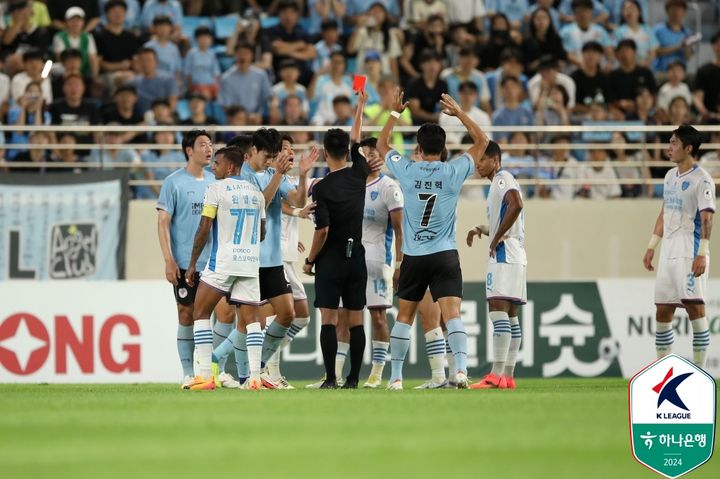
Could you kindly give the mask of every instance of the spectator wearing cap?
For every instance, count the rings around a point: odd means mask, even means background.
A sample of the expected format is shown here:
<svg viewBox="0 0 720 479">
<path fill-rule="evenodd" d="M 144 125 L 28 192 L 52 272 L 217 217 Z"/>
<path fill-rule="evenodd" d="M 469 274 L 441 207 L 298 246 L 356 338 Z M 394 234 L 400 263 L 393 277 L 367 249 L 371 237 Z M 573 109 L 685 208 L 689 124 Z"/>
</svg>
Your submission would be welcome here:
<svg viewBox="0 0 720 479">
<path fill-rule="evenodd" d="M 492 124 L 495 126 L 532 126 L 534 123 L 534 117 L 532 112 L 528 106 L 523 102 L 523 88 L 520 81 L 517 77 L 507 76 L 502 79 L 501 86 L 503 101 L 503 106 L 495 110 L 492 116 Z M 497 141 L 507 139 L 509 133 L 503 132 L 493 134 Z"/>
<path fill-rule="evenodd" d="M 432 15 L 427 20 L 425 29 L 419 32 L 415 38 L 409 39 L 405 43 L 403 47 L 402 59 L 400 61 L 402 78 L 417 78 L 420 74 L 420 64 L 423 53 L 430 49 L 444 57 L 445 52 L 448 42 L 447 33 L 447 24 L 444 18 L 438 15 Z"/>
<path fill-rule="evenodd" d="M 2 33 L 2 45 L 0 49 L 0 56 L 5 62 L 5 69 L 11 76 L 22 69 L 22 56 L 25 51 L 34 48 L 43 51 L 47 51 L 50 41 L 47 29 L 38 27 L 32 19 L 32 10 L 28 1 L 19 0 L 8 4 L 7 11 L 9 16 L 7 28 Z"/>
<path fill-rule="evenodd" d="M 609 17 L 609 12 L 604 3 L 598 0 L 591 0 L 591 4 L 590 8 L 592 9 L 591 17 L 591 21 L 596 24 L 601 25 L 605 24 Z M 568 24 L 575 21 L 573 0 L 562 0 L 559 6 L 558 10 L 560 14 L 560 19 L 563 24 Z"/>
<path fill-rule="evenodd" d="M 65 18 L 65 28 L 54 36 L 52 49 L 56 57 L 59 57 L 62 52 L 66 49 L 73 48 L 80 51 L 82 59 L 81 72 L 83 76 L 97 77 L 99 70 L 99 61 L 95 41 L 92 35 L 84 30 L 85 20 L 85 13 L 83 9 L 79 7 L 71 7 L 66 11 Z"/>
<path fill-rule="evenodd" d="M 330 70 L 328 73 L 315 77 L 308 90 L 308 94 L 316 105 L 316 111 L 311 120 L 312 125 L 330 125 L 334 123 L 336 119 L 332 105 L 332 100 L 338 96 L 342 96 L 353 97 L 352 84 L 352 78 L 346 74 L 346 61 L 344 55 L 339 52 L 331 53 L 330 64 Z"/>
<path fill-rule="evenodd" d="M 346 18 L 349 24 L 356 26 L 361 22 L 360 17 L 365 16 L 375 5 L 381 5 L 387 13 L 389 22 L 392 24 L 396 24 L 399 20 L 401 15 L 400 4 L 400 0 L 347 0 L 346 4 L 347 6 Z"/>
<path fill-rule="evenodd" d="M 634 40 L 637 48 L 637 62 L 642 66 L 650 68 L 657 53 L 658 41 L 654 31 L 643 21 L 642 10 L 639 0 L 625 0 L 622 9 L 622 19 L 621 23 L 614 32 L 614 38 L 617 43 L 625 39 L 630 39 Z"/>
<path fill-rule="evenodd" d="M 99 8 L 99 4 L 98 0 L 51 0 L 47 2 L 49 12 L 52 19 L 52 25 L 55 30 L 61 30 L 65 29 L 67 20 L 66 15 L 67 10 L 73 7 L 77 7 L 83 10 L 85 17 L 84 30 L 91 33 L 98 25 L 100 21 Z"/>
<path fill-rule="evenodd" d="M 45 107 L 45 102 L 42 94 L 41 83 L 36 81 L 32 81 L 27 84 L 24 94 L 9 108 L 7 121 L 8 125 L 19 126 L 34 125 L 32 126 L 50 125 L 50 116 Z M 11 131 L 9 138 L 8 144 L 27 144 L 29 141 L 29 136 L 27 132 Z M 20 152 L 25 150 L 9 150 L 7 153 L 7 158 L 12 159 Z"/>
<path fill-rule="evenodd" d="M 668 0 L 665 4 L 665 9 L 667 16 L 667 21 L 659 23 L 654 27 L 654 32 L 658 40 L 658 47 L 657 56 L 653 64 L 653 70 L 656 72 L 666 72 L 669 65 L 674 61 L 678 61 L 684 64 L 688 61 L 693 54 L 693 44 L 700 39 L 692 30 L 683 25 L 687 12 L 687 2 L 684 0 Z"/>
<path fill-rule="evenodd" d="M 42 52 L 36 49 L 29 49 L 23 53 L 22 58 L 23 70 L 13 76 L 10 86 L 11 95 L 13 100 L 17 101 L 25 94 L 28 83 L 35 82 L 40 83 L 43 97 L 46 104 L 52 103 L 53 99 L 53 93 L 51 81 L 49 77 L 43 79 L 42 74 L 45 62 L 45 59 Z"/>
<path fill-rule="evenodd" d="M 184 18 L 182 6 L 178 0 L 147 0 L 144 4 L 141 13 L 141 18 L 140 22 L 142 30 L 149 31 L 153 25 L 154 18 L 158 16 L 166 16 L 171 19 L 173 26 L 173 39 L 179 39 L 181 35 L 181 26 Z"/>
<path fill-rule="evenodd" d="M 421 30 L 427 27 L 427 19 L 433 16 L 439 16 L 447 21 L 448 13 L 446 3 L 442 0 L 411 0 L 410 5 L 410 11 L 405 13 L 405 18 L 417 29 Z"/>
<path fill-rule="evenodd" d="M 138 56 L 139 72 L 130 83 L 136 87 L 139 99 L 138 106 L 141 112 L 145 112 L 150 109 L 153 101 L 159 99 L 166 99 L 174 112 L 177 103 L 178 93 L 178 86 L 174 78 L 167 74 L 157 70 L 157 54 L 152 48 L 144 47 L 140 49 Z"/>
<path fill-rule="evenodd" d="M 447 18 L 450 25 L 454 27 L 460 25 L 466 26 L 470 32 L 482 32 L 484 29 L 484 22 L 487 12 L 485 7 L 484 0 L 445 0 L 447 7 Z"/>
<path fill-rule="evenodd" d="M 124 27 L 129 30 L 135 30 L 139 28 L 141 7 L 138 0 L 121 0 L 125 5 L 125 12 Z M 108 25 L 109 21 L 107 17 L 107 4 L 118 0 L 100 0 L 100 9 L 102 14 L 101 19 L 101 25 Z"/>
<path fill-rule="evenodd" d="M 280 121 L 284 113 L 282 106 L 286 97 L 290 95 L 294 95 L 300 98 L 302 102 L 302 108 L 305 115 L 309 114 L 309 105 L 306 87 L 298 83 L 300 71 L 296 62 L 291 59 L 286 59 L 281 62 L 279 73 L 280 81 L 274 85 L 271 90 L 272 94 L 270 109 L 270 123 L 275 124 Z"/>
<path fill-rule="evenodd" d="M 477 68 L 479 61 L 473 47 L 467 46 L 462 48 L 459 53 L 459 60 L 457 66 L 453 68 L 447 68 L 441 72 L 440 78 L 447 83 L 448 93 L 454 98 L 460 98 L 460 85 L 469 81 L 475 85 L 475 98 L 477 102 L 475 106 L 479 106 L 487 112 L 491 112 L 490 97 L 490 90 L 485 75 Z"/>
<path fill-rule="evenodd" d="M 173 32 L 173 24 L 169 16 L 159 15 L 153 19 L 153 35 L 151 39 L 143 45 L 146 48 L 150 48 L 155 51 L 158 60 L 157 71 L 179 80 L 182 67 L 182 58 L 178 47 L 171 39 Z"/>
<path fill-rule="evenodd" d="M 522 54 L 518 48 L 511 47 L 502 51 L 500 55 L 500 67 L 493 71 L 486 73 L 486 79 L 490 90 L 491 104 L 493 111 L 503 106 L 502 83 L 503 79 L 507 77 L 514 77 L 520 81 L 523 90 L 527 90 L 527 77 L 523 72 Z"/>
<path fill-rule="evenodd" d="M 679 62 L 674 62 L 668 66 L 668 81 L 659 88 L 657 100 L 658 107 L 664 111 L 668 111 L 670 103 L 674 98 L 679 96 L 684 98 L 688 104 L 692 104 L 692 95 L 688 86 L 685 82 L 685 65 Z"/>
<path fill-rule="evenodd" d="M 618 68 L 612 71 L 609 75 L 608 101 L 613 102 L 618 106 L 627 114 L 635 111 L 635 99 L 636 93 L 640 87 L 646 87 L 654 93 L 658 90 L 653 73 L 647 68 L 638 65 L 636 59 L 636 46 L 634 41 L 630 39 L 626 39 L 619 42 L 616 51 L 616 56 L 619 64 Z"/>
<path fill-rule="evenodd" d="M 486 8 L 488 15 L 492 16 L 499 13 L 504 15 L 508 20 L 512 29 L 520 30 L 522 26 L 523 20 L 530 7 L 528 0 L 486 0 Z"/>
<path fill-rule="evenodd" d="M 409 109 L 411 110 L 414 125 L 421 125 L 427 122 L 437 123 L 439 118 L 439 102 L 442 94 L 448 92 L 448 87 L 446 82 L 440 78 L 443 56 L 438 52 L 431 50 L 426 50 L 421 57 L 420 64 L 421 76 L 411 81 L 407 86 L 405 96 L 409 103 Z"/>
<path fill-rule="evenodd" d="M 347 11 L 346 2 L 339 0 L 307 0 L 310 23 L 309 21 L 308 32 L 310 35 L 315 36 L 321 33 L 325 24 L 328 23 L 335 25 L 336 29 L 342 29 L 342 20 Z"/>
<path fill-rule="evenodd" d="M 532 17 L 535 12 L 539 9 L 545 9 L 551 20 L 553 27 L 557 33 L 562 26 L 560 18 L 560 13 L 555 7 L 555 0 L 538 0 L 534 5 L 530 7 L 529 14 L 526 18 L 526 23 L 531 26 L 532 24 Z"/>
<path fill-rule="evenodd" d="M 490 21 L 490 33 L 487 42 L 479 48 L 480 67 L 485 73 L 495 69 L 500 65 L 502 52 L 509 48 L 518 48 L 521 42 L 521 38 L 515 38 L 508 19 L 504 14 L 498 13 L 493 15 Z M 516 31 L 516 37 L 519 37 Z"/>
<path fill-rule="evenodd" d="M 65 76 L 63 90 L 63 97 L 54 101 L 50 106 L 49 111 L 51 115 L 51 121 L 53 125 L 86 127 L 87 126 L 100 124 L 100 116 L 95 103 L 85 98 L 85 84 L 81 75 L 77 74 L 70 74 Z M 92 134 L 85 132 L 77 132 L 78 140 L 82 143 L 88 143 L 92 142 L 93 138 Z"/>
<path fill-rule="evenodd" d="M 138 96 L 136 89 L 132 84 L 126 84 L 118 87 L 114 93 L 112 103 L 104 108 L 101 113 L 103 124 L 113 124 L 134 126 L 138 126 L 144 124 L 144 118 L 137 106 Z M 121 134 L 123 143 L 129 143 L 136 142 L 144 138 L 143 134 L 136 132 L 127 132 Z"/>
<path fill-rule="evenodd" d="M 316 55 L 314 45 L 310 41 L 310 37 L 299 23 L 300 15 L 299 5 L 294 0 L 282 0 L 278 6 L 279 24 L 266 30 L 263 35 L 263 51 L 272 53 L 274 73 L 279 74 L 279 64 L 285 59 L 291 59 L 297 62 L 300 69 L 300 82 L 307 85 L 312 78 L 311 63 Z"/>
<path fill-rule="evenodd" d="M 587 113 L 591 104 L 598 95 L 604 99 L 608 97 L 608 80 L 607 75 L 601 68 L 601 63 L 604 49 L 598 42 L 587 42 L 582 49 L 582 62 L 579 68 L 570 75 L 576 85 L 574 113 L 582 114 Z"/>
<path fill-rule="evenodd" d="M 720 30 L 711 37 L 711 43 L 714 54 L 714 60 L 704 65 L 697 71 L 695 79 L 695 87 L 693 103 L 705 121 L 710 120 L 720 120 Z"/>
<path fill-rule="evenodd" d="M 141 45 L 140 39 L 125 27 L 125 22 L 128 8 L 125 0 L 108 0 L 103 7 L 107 21 L 94 35 L 97 46 L 100 65 L 101 79 L 104 85 L 106 94 L 110 94 L 115 89 L 115 84 L 123 83 L 132 79 L 134 74 L 132 70 L 132 61 L 134 56 L 138 51 Z"/>
<path fill-rule="evenodd" d="M 347 44 L 348 54 L 355 54 L 357 59 L 357 71 L 361 74 L 364 70 L 364 62 L 368 51 L 374 51 L 380 54 L 381 58 L 382 71 L 384 75 L 391 75 L 396 81 L 399 77 L 399 59 L 403 54 L 402 45 L 403 37 L 401 31 L 392 26 L 391 20 L 386 6 L 377 1 L 362 15 L 357 16 L 355 28 Z"/>
<path fill-rule="evenodd" d="M 526 66 L 526 70 L 530 76 L 537 71 L 541 57 L 549 56 L 557 61 L 565 61 L 567 58 L 567 53 L 564 48 L 559 35 L 553 24 L 550 10 L 544 7 L 537 7 L 530 16 L 528 32 L 523 41 L 522 46 L 524 62 Z"/>
<path fill-rule="evenodd" d="M 189 98 L 189 107 L 191 116 L 180 123 L 183 125 L 190 126 L 203 127 L 210 125 L 215 125 L 219 122 L 213 117 L 206 114 L 207 108 L 207 101 L 206 97 L 199 93 L 192 93 Z"/>
<path fill-rule="evenodd" d="M 592 41 L 599 43 L 603 48 L 609 66 L 613 59 L 612 42 L 606 30 L 598 24 L 593 23 L 593 5 L 592 0 L 572 0 L 572 7 L 574 22 L 564 26 L 560 32 L 560 36 L 563 42 L 563 45 L 568 54 L 568 59 L 579 67 L 582 63 L 582 46 L 586 43 Z"/>
<path fill-rule="evenodd" d="M 478 87 L 473 81 L 463 81 L 458 87 L 458 92 L 456 97 L 463 111 L 476 123 L 483 128 L 492 126 L 491 119 L 489 115 L 484 111 L 477 107 L 478 101 Z M 448 115 L 442 112 L 439 115 L 439 123 L 446 131 L 446 135 L 447 143 L 460 144 L 464 135 L 462 132 L 457 132 L 449 131 L 447 127 L 463 127 L 462 123 L 457 117 Z M 490 138 L 492 134 L 487 134 Z"/>
<path fill-rule="evenodd" d="M 205 26 L 201 26 L 196 29 L 194 33 L 197 45 L 186 54 L 184 66 L 186 81 L 189 91 L 202 93 L 206 98 L 215 100 L 219 93 L 219 79 L 221 71 L 217 57 L 212 49 L 213 43 L 213 35 L 209 28 Z"/>
<path fill-rule="evenodd" d="M 538 71 L 528 82 L 528 89 L 530 100 L 536 110 L 539 106 L 538 103 L 544 90 L 546 96 L 554 85 L 561 85 L 568 96 L 567 106 L 572 109 L 575 105 L 576 89 L 576 85 L 574 80 L 569 76 L 559 71 L 557 61 L 549 55 L 541 59 Z"/>
<path fill-rule="evenodd" d="M 237 63 L 222 75 L 220 81 L 219 103 L 225 108 L 242 106 L 247 111 L 249 124 L 257 125 L 261 123 L 265 107 L 271 96 L 271 85 L 266 71 L 253 65 L 254 47 L 246 43 L 240 43 L 236 48 L 235 57 Z"/>
<path fill-rule="evenodd" d="M 334 52 L 342 52 L 343 48 L 339 41 L 340 36 L 336 20 L 327 19 L 322 22 L 321 29 L 321 39 L 315 45 L 316 56 L 312 64 L 312 69 L 315 75 L 320 75 L 328 72 L 330 65 L 330 55 Z"/>
</svg>

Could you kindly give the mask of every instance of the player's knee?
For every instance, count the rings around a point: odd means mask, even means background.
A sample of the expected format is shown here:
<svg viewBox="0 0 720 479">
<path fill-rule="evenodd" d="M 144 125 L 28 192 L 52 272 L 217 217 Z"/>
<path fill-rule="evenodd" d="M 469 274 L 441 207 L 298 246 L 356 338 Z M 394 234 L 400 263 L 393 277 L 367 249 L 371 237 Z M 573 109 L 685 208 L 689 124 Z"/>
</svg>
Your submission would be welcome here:
<svg viewBox="0 0 720 479">
<path fill-rule="evenodd" d="M 381 329 L 387 327 L 387 319 L 385 310 L 371 310 L 371 320 L 373 329 Z"/>
</svg>

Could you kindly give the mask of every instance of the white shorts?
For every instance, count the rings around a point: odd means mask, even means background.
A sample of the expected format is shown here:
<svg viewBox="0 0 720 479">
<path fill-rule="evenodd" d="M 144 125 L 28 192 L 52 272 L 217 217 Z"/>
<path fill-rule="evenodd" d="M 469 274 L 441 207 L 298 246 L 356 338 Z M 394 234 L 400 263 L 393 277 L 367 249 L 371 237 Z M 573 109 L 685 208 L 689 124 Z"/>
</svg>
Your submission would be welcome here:
<svg viewBox="0 0 720 479">
<path fill-rule="evenodd" d="M 486 285 L 486 299 L 508 300 L 515 304 L 524 304 L 527 302 L 526 265 L 515 263 L 506 263 L 488 262 Z"/>
<path fill-rule="evenodd" d="M 393 270 L 391 266 L 381 261 L 366 260 L 367 271 L 368 275 L 366 291 L 366 303 L 368 309 L 379 308 L 388 308 L 392 307 L 393 299 Z"/>
<path fill-rule="evenodd" d="M 228 300 L 231 304 L 254 305 L 261 305 L 259 279 L 258 277 L 240 277 L 227 275 L 211 271 L 206 269 L 201 275 L 200 280 L 209 286 L 227 295 Z"/>
<path fill-rule="evenodd" d="M 293 262 L 284 261 L 283 264 L 285 274 L 287 279 L 290 284 L 292 291 L 294 301 L 306 300 L 307 298 L 306 292 L 304 286 L 297 273 L 294 267 Z"/>
<path fill-rule="evenodd" d="M 682 306 L 682 301 L 705 303 L 705 296 L 706 286 L 710 263 L 709 257 L 706 257 L 706 268 L 704 274 L 696 278 L 692 273 L 692 258 L 688 258 L 660 259 L 658 263 L 656 280 L 655 285 L 655 303 Z"/>
</svg>

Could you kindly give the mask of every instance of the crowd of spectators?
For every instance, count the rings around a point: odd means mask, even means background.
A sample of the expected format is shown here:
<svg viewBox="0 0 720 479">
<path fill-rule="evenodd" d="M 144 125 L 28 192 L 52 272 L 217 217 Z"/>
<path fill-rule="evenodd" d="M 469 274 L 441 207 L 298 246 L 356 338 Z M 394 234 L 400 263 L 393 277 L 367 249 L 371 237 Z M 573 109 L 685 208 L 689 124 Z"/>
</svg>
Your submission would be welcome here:
<svg viewBox="0 0 720 479">
<path fill-rule="evenodd" d="M 688 79 L 687 66 L 701 39 L 688 25 L 686 0 L 652 2 L 664 19 L 655 25 L 648 24 L 650 0 L 60 0 L 8 0 L 0 3 L 0 117 L 4 125 L 286 125 L 299 127 L 292 135 L 297 144 L 317 141 L 303 126 L 349 126 L 354 112 L 353 74 L 366 74 L 368 97 L 366 125 L 383 125 L 389 116 L 393 90 L 400 85 L 410 105 L 399 121 L 403 126 L 432 122 L 455 127 L 458 121 L 439 112 L 440 94 L 451 93 L 476 122 L 485 126 L 611 125 L 622 122 L 650 125 L 670 125 L 685 122 L 711 124 L 720 122 L 720 31 L 710 39 L 715 58 Z M 661 149 L 551 150 L 521 146 L 538 143 L 664 143 L 667 135 L 618 134 L 607 131 L 574 135 L 495 132 L 493 138 L 507 146 L 505 159 L 518 178 L 615 178 L 632 180 L 664 177 L 665 168 L 621 167 L 620 161 L 664 160 Z M 147 167 L 155 162 L 183 161 L 180 151 L 112 149 L 114 144 L 170 144 L 178 141 L 174 133 L 37 133 L 6 132 L 0 139 L 8 148 L 0 150 L 4 169 L 12 168 L 12 161 L 61 161 L 75 164 L 64 171 L 82 171 L 82 161 L 133 163 L 136 177 L 159 180 L 171 170 Z M 546 186 L 527 187 L 527 195 L 561 198 L 658 195 L 658 189 L 630 182 L 626 185 Z M 52 151 L 12 148 L 12 144 L 80 144 L 102 142 L 102 151 L 63 149 Z M 153 197 L 158 188 L 137 188 L 137 197 Z M 449 144 L 464 143 L 463 133 L 448 133 Z M 395 134 L 394 143 L 412 143 L 412 135 Z M 568 166 L 542 166 L 546 161 L 567 162 Z M 604 163 L 586 167 L 576 165 L 587 160 Z M 229 132 L 216 138 L 220 142 L 232 136 Z M 706 158 L 717 159 L 717 152 L 708 152 Z"/>
</svg>

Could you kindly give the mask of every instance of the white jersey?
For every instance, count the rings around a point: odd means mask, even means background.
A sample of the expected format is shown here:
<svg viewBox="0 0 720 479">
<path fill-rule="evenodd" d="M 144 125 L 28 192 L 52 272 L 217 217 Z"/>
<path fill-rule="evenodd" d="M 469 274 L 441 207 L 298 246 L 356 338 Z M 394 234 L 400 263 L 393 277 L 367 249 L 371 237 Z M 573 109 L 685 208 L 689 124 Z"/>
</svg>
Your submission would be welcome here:
<svg viewBox="0 0 720 479">
<path fill-rule="evenodd" d="M 676 167 L 669 170 L 665 177 L 664 184 L 663 223 L 664 227 L 661 254 L 661 258 L 669 259 L 680 258 L 694 258 L 698 250 L 701 232 L 700 212 L 707 210 L 715 212 L 715 186 L 711 176 L 700 166 L 694 165 L 692 169 L 681 175 Z"/>
<path fill-rule="evenodd" d="M 513 176 L 508 171 L 500 169 L 493 178 L 487 197 L 487 212 L 489 224 L 489 237 L 492 241 L 504 217 L 507 205 L 504 201 L 505 194 L 511 190 L 516 190 L 522 195 L 519 185 Z M 525 237 L 524 226 L 524 213 L 522 210 L 515 222 L 506 233 L 503 239 L 496 248 L 495 257 L 491 258 L 489 262 L 527 264 L 527 259 L 524 244 Z"/>
<path fill-rule="evenodd" d="M 378 261 L 390 265 L 392 261 L 392 254 L 393 230 L 390 217 L 390 212 L 404 207 L 403 195 L 398 184 L 392 178 L 382 175 L 366 185 L 362 238 L 362 243 L 365 249 L 365 257 L 367 261 Z"/>
<path fill-rule="evenodd" d="M 205 194 L 203 213 L 210 207 L 216 209 L 212 230 L 211 254 L 207 266 L 207 270 L 231 276 L 248 277 L 258 277 L 260 262 L 261 220 L 265 220 L 265 203 L 263 194 L 252 184 L 237 177 L 232 177 L 209 184 Z"/>
<path fill-rule="evenodd" d="M 281 221 L 281 242 L 282 258 L 284 262 L 293 262 L 299 260 L 298 244 L 299 240 L 298 223 L 298 218 L 291 215 L 282 214 Z M 299 178 L 292 176 L 287 176 L 288 181 L 296 187 L 299 183 Z"/>
</svg>

